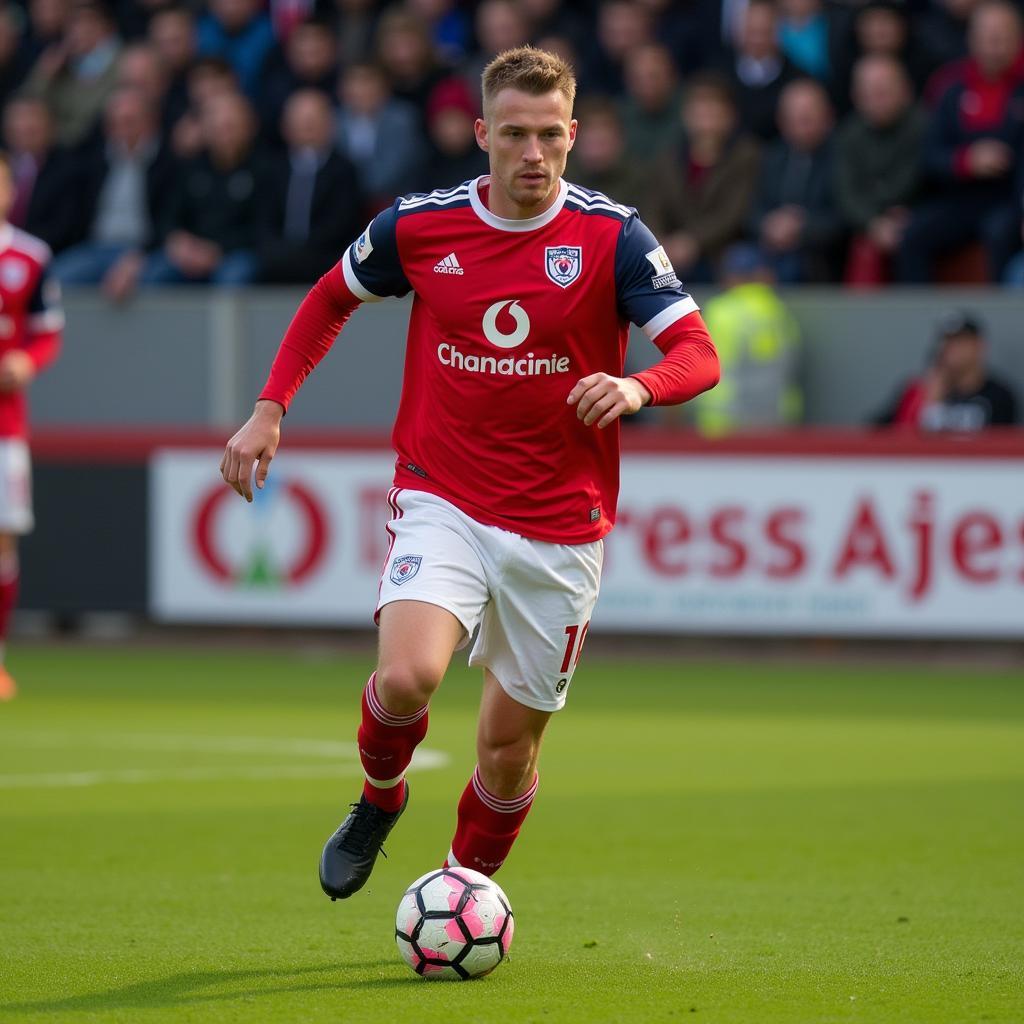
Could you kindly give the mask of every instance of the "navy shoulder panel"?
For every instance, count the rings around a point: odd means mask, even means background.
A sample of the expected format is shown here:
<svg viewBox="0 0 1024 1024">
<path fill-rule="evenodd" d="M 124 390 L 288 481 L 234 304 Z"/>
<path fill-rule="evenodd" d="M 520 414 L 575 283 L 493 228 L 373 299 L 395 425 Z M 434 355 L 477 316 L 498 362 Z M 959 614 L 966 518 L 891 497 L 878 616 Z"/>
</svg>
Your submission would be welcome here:
<svg viewBox="0 0 1024 1024">
<path fill-rule="evenodd" d="M 636 213 L 635 209 L 616 202 L 605 194 L 567 182 L 566 206 L 584 213 L 602 215 L 624 222 Z"/>
<path fill-rule="evenodd" d="M 420 212 L 433 211 L 470 206 L 469 191 L 470 182 L 466 181 L 452 188 L 435 190 L 429 193 L 412 193 L 398 199 L 395 208 L 396 217 L 401 217 Z"/>
</svg>

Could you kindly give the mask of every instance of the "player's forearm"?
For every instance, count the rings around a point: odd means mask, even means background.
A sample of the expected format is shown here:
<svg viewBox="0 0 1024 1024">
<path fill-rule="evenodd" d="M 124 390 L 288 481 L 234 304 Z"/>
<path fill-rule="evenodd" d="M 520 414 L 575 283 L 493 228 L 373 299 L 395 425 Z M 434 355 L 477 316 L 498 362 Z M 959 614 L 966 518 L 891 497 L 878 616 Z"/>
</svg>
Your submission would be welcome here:
<svg viewBox="0 0 1024 1024">
<path fill-rule="evenodd" d="M 269 400 L 279 403 L 286 411 L 291 400 L 305 379 L 330 349 L 347 320 L 360 301 L 346 286 L 340 268 L 336 266 L 316 283 L 300 305 L 285 334 L 273 363 L 267 382 L 260 394 L 260 400 Z"/>
<path fill-rule="evenodd" d="M 42 332 L 32 335 L 30 339 L 24 346 L 24 350 L 31 360 L 35 374 L 37 374 L 46 368 L 56 360 L 60 350 L 62 339 L 61 331 Z"/>
<path fill-rule="evenodd" d="M 655 344 L 664 352 L 664 358 L 653 366 L 632 376 L 646 387 L 651 395 L 651 405 L 669 405 L 683 403 L 714 387 L 720 378 L 720 365 L 716 349 L 699 313 L 694 312 L 674 324 L 655 339 Z"/>
</svg>

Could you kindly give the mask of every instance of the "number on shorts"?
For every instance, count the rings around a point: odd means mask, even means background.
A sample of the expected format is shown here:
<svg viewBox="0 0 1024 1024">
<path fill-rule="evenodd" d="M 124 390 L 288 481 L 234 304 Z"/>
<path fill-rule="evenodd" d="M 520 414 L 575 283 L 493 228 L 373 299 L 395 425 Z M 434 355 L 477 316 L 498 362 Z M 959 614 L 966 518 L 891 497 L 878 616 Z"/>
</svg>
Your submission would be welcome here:
<svg viewBox="0 0 1024 1024">
<path fill-rule="evenodd" d="M 575 625 L 566 626 L 564 631 L 567 636 L 567 644 L 560 672 L 568 672 L 571 663 L 574 667 L 578 663 L 589 626 L 589 619 L 582 627 Z M 577 636 L 580 641 L 577 646 Z M 575 649 L 575 658 L 572 656 Z"/>
</svg>

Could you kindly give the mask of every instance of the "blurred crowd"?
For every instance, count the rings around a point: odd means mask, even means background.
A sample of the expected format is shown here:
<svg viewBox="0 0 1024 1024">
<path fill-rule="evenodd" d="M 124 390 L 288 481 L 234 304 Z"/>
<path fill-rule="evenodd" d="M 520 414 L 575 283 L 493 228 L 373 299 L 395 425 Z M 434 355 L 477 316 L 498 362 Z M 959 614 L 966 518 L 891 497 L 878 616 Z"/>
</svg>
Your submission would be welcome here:
<svg viewBox="0 0 1024 1024">
<path fill-rule="evenodd" d="M 753 245 L 775 280 L 785 283 L 844 282 L 851 286 L 954 281 L 1024 284 L 1024 57 L 1021 13 L 1011 0 L 594 0 L 576 3 L 553 0 L 412 0 L 384 5 L 373 0 L 108 0 L 7 0 L 0 8 L 0 96 L 3 142 L 11 158 L 17 191 L 10 220 L 50 243 L 64 283 L 98 283 L 116 299 L 143 282 L 311 282 L 330 265 L 371 214 L 400 193 L 448 186 L 487 171 L 473 136 L 481 70 L 497 52 L 529 41 L 568 57 L 578 72 L 580 132 L 567 177 L 638 208 L 667 249 L 681 277 L 694 284 L 723 280 L 725 255 L 734 244 Z"/>
</svg>

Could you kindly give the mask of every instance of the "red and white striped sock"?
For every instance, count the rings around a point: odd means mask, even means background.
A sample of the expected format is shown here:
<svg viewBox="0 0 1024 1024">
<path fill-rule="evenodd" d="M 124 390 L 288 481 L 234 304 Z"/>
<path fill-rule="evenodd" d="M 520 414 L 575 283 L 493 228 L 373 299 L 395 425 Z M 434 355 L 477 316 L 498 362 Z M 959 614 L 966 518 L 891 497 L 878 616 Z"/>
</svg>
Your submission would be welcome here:
<svg viewBox="0 0 1024 1024">
<path fill-rule="evenodd" d="M 510 799 L 497 798 L 484 787 L 478 766 L 459 801 L 457 827 L 447 862 L 447 866 L 464 866 L 490 876 L 500 868 L 507 857 L 533 802 L 540 779 L 537 775 L 525 793 Z"/>
<path fill-rule="evenodd" d="M 364 690 L 362 700 L 362 718 L 358 733 L 358 743 L 361 763 L 365 774 L 364 795 L 369 802 L 388 812 L 395 812 L 401 807 L 405 792 L 404 775 L 416 747 L 426 735 L 428 724 L 428 704 L 411 714 L 402 716 L 393 714 L 383 707 L 376 693 L 375 672 L 370 678 Z"/>
</svg>

